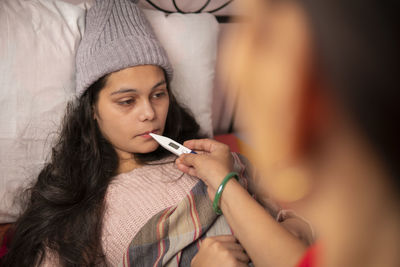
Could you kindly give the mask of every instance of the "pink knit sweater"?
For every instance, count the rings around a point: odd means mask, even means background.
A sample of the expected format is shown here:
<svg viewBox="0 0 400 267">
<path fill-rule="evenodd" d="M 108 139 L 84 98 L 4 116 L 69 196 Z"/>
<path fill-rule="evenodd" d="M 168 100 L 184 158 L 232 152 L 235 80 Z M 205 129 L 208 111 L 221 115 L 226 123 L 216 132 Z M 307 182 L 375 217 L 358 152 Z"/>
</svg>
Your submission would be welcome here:
<svg viewBox="0 0 400 267">
<path fill-rule="evenodd" d="M 119 262 L 134 236 L 149 219 L 159 212 L 180 202 L 198 181 L 198 179 L 182 173 L 174 165 L 175 156 L 172 156 L 152 164 L 158 165 L 147 165 L 127 173 L 121 174 L 115 177 L 108 189 L 106 196 L 106 210 L 104 218 L 102 235 L 103 247 L 108 263 L 112 266 L 116 266 Z"/>
<path fill-rule="evenodd" d="M 181 201 L 199 180 L 196 178 L 183 173 L 175 167 L 175 156 L 170 156 L 163 159 L 133 170 L 129 172 L 117 175 L 113 180 L 109 186 L 105 198 L 105 210 L 102 233 L 102 244 L 108 266 L 117 266 L 121 260 L 131 241 L 136 234 L 149 219 L 164 209 L 177 204 Z M 58 266 L 58 260 L 56 255 L 48 250 L 42 267 Z M 235 170 L 242 174 L 244 169 L 243 165 L 240 161 L 236 154 L 234 154 L 234 166 Z"/>
</svg>

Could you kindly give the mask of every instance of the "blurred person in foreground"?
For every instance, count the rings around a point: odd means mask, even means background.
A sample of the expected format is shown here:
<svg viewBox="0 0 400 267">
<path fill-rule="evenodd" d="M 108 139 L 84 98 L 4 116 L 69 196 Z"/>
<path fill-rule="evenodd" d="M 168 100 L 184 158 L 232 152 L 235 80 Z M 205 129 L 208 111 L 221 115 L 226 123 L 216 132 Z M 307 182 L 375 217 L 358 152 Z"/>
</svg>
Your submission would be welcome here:
<svg viewBox="0 0 400 267">
<path fill-rule="evenodd" d="M 400 155 L 399 120 L 400 111 L 399 70 L 399 5 L 398 1 L 342 0 L 307 0 L 299 1 L 277 0 L 245 0 L 239 8 L 250 16 L 239 33 L 226 42 L 225 69 L 233 73 L 234 81 L 241 89 L 240 97 L 246 107 L 245 117 L 254 150 L 251 156 L 263 177 L 256 186 L 309 219 L 315 228 L 318 242 L 302 256 L 293 246 L 279 247 L 279 242 L 275 243 L 274 234 L 268 227 L 263 210 L 233 178 L 226 184 L 219 204 L 235 235 L 256 266 L 293 266 L 297 261 L 299 266 L 400 266 Z M 185 146 L 205 153 L 181 156 L 177 161 L 178 168 L 205 181 L 211 200 L 225 175 L 231 171 L 227 147 L 212 140 L 185 141 Z M 207 256 L 207 247 L 202 246 L 198 256 Z"/>
</svg>

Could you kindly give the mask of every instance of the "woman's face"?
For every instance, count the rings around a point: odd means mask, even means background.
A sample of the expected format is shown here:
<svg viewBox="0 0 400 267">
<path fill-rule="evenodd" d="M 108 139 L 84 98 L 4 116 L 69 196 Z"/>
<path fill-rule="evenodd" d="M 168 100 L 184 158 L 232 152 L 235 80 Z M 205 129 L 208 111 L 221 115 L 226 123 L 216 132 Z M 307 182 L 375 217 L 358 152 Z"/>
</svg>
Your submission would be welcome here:
<svg viewBox="0 0 400 267">
<path fill-rule="evenodd" d="M 100 91 L 94 114 L 102 134 L 114 147 L 120 159 L 127 159 L 132 158 L 132 153 L 148 153 L 154 151 L 158 147 L 158 143 L 148 134 L 150 133 L 163 134 L 169 106 L 169 97 L 167 87 L 166 79 L 163 71 L 160 67 L 152 65 L 144 65 L 127 68 L 113 73 L 108 76 L 104 89 Z"/>
<path fill-rule="evenodd" d="M 394 244 L 384 240 L 378 231 L 381 224 L 389 237 L 398 232 L 387 226 L 396 224 L 397 218 L 389 221 L 394 213 L 391 204 L 389 189 L 382 179 L 375 178 L 388 175 L 379 171 L 383 169 L 363 138 L 349 121 L 341 110 L 341 106 L 327 92 L 331 89 L 321 73 L 313 64 L 312 32 L 305 12 L 301 8 L 298 1 L 281 1 L 247 0 L 240 2 L 241 6 L 240 11 L 248 15 L 248 23 L 244 23 L 241 30 L 229 39 L 225 50 L 225 70 L 232 79 L 234 84 L 240 87 L 239 99 L 245 105 L 246 124 L 254 149 L 250 155 L 260 171 L 262 178 L 257 181 L 257 189 L 264 189 L 274 198 L 285 202 L 287 207 L 293 208 L 312 222 L 324 251 L 324 266 L 366 266 L 365 263 L 378 262 L 381 267 L 391 265 L 382 263 L 387 251 L 398 248 L 398 238 Z M 378 255 L 376 247 L 383 248 L 384 256 L 378 261 L 370 261 L 366 255 Z M 383 210 L 387 211 L 390 216 L 386 222 Z M 375 236 L 380 243 L 371 241 Z M 369 244 L 380 244 L 375 246 Z"/>
<path fill-rule="evenodd" d="M 300 88 L 303 82 L 304 72 L 309 68 L 306 55 L 308 44 L 308 34 L 305 20 L 301 11 L 295 1 L 283 1 L 273 5 L 271 1 L 246 0 L 241 3 L 241 11 L 248 15 L 247 22 L 242 24 L 237 33 L 233 32 L 230 39 L 226 41 L 224 70 L 231 78 L 231 83 L 239 87 L 239 101 L 246 110 L 237 114 L 247 114 L 242 120 L 248 135 L 257 147 L 266 149 L 255 149 L 250 156 L 263 173 L 268 174 L 285 165 L 291 158 L 297 145 L 299 116 L 301 108 Z M 281 194 L 270 189 L 281 186 L 276 185 L 276 179 L 268 179 L 269 176 L 261 182 L 274 193 Z M 293 196 L 298 195 L 289 190 L 285 195 Z M 293 190 L 297 193 L 298 187 L 293 185 Z"/>
</svg>

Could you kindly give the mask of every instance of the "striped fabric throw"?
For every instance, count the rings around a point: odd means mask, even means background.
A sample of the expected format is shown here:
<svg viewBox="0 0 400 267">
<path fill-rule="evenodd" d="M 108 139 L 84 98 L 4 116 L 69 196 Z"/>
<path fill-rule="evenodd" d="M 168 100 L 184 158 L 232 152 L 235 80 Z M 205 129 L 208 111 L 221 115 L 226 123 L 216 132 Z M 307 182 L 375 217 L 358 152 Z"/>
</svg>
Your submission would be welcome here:
<svg viewBox="0 0 400 267">
<path fill-rule="evenodd" d="M 119 266 L 185 266 L 189 266 L 192 259 L 197 252 L 201 242 L 205 237 L 210 236 L 232 234 L 231 230 L 223 216 L 217 216 L 212 208 L 212 203 L 208 198 L 206 185 L 200 180 L 185 198 L 177 205 L 166 209 L 157 214 L 145 224 L 131 242 Z"/>
</svg>

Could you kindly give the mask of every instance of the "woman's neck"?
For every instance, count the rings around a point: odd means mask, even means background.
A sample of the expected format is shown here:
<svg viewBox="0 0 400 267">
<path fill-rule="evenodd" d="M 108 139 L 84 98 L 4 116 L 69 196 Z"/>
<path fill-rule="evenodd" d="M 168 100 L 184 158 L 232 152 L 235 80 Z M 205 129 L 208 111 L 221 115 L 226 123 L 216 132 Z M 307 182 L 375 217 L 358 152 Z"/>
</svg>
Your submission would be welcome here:
<svg viewBox="0 0 400 267">
<path fill-rule="evenodd" d="M 119 164 L 117 172 L 117 174 L 126 173 L 131 171 L 142 166 L 142 164 L 138 163 L 135 159 L 133 154 L 126 155 L 126 154 L 124 155 L 119 155 Z"/>
</svg>

